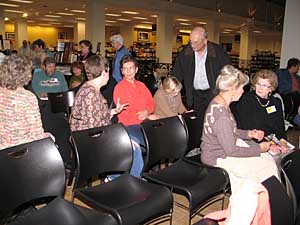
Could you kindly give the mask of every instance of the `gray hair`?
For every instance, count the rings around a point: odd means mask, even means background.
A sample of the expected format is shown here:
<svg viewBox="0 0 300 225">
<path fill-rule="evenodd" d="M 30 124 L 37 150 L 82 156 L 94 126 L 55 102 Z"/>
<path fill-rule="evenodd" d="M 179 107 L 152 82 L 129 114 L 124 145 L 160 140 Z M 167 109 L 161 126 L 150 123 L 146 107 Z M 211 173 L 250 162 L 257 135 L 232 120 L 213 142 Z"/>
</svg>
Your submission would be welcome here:
<svg viewBox="0 0 300 225">
<path fill-rule="evenodd" d="M 110 37 L 110 41 L 116 43 L 117 41 L 120 45 L 124 45 L 124 41 L 123 37 L 119 34 L 115 34 L 117 35 L 114 35 Z"/>
<path fill-rule="evenodd" d="M 217 78 L 216 83 L 216 88 L 220 91 L 227 91 L 231 88 L 233 87 L 236 88 L 240 87 L 242 84 L 243 86 L 249 83 L 249 77 L 241 72 L 241 71 L 230 65 L 226 65 L 222 68 L 221 72 Z"/>
</svg>

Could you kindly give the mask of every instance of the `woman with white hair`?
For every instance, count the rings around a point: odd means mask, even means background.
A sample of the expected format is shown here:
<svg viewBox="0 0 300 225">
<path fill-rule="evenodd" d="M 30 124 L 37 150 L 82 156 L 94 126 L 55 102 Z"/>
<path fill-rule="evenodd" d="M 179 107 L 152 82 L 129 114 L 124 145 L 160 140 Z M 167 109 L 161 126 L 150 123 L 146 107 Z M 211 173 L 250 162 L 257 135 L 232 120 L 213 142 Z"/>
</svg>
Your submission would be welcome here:
<svg viewBox="0 0 300 225">
<path fill-rule="evenodd" d="M 205 115 L 201 147 L 202 150 L 201 159 L 203 163 L 224 168 L 229 174 L 232 192 L 235 193 L 240 187 L 245 180 L 251 180 L 257 182 L 261 182 L 273 175 L 278 177 L 278 170 L 272 156 L 266 153 L 270 147 L 270 142 L 265 142 L 257 143 L 249 139 L 263 140 L 264 132 L 260 130 L 243 130 L 237 129 L 236 122 L 229 108 L 230 103 L 234 101 L 238 101 L 243 93 L 243 87 L 249 82 L 249 78 L 240 71 L 232 66 L 228 65 L 223 67 L 220 74 L 217 79 L 216 83 L 216 87 L 219 92 L 217 96 L 210 102 Z"/>
<path fill-rule="evenodd" d="M 119 34 L 117 34 L 112 36 L 111 35 L 110 39 L 112 46 L 116 52 L 115 58 L 113 59 L 112 66 L 112 75 L 116 82 L 119 83 L 122 79 L 122 77 L 120 63 L 122 59 L 125 55 L 131 55 L 129 51 L 125 48 L 124 44 L 124 40 L 122 36 Z"/>
</svg>

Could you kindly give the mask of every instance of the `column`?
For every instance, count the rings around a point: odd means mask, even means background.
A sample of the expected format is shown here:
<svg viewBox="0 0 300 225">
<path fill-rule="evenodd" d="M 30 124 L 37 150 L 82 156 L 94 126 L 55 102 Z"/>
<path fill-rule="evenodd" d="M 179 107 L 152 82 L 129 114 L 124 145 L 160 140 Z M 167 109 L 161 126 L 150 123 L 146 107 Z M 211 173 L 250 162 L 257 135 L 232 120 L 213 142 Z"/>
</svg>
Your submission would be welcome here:
<svg viewBox="0 0 300 225">
<path fill-rule="evenodd" d="M 173 30 L 173 17 L 171 14 L 163 12 L 159 12 L 158 14 L 157 21 L 156 52 L 156 57 L 158 57 L 160 63 L 172 63 L 172 50 Z"/>
<path fill-rule="evenodd" d="M 16 49 L 17 49 L 22 46 L 22 45 L 23 40 L 28 40 L 27 23 L 28 22 L 24 19 L 18 19 L 17 21 L 16 19 L 15 26 L 16 43 Z"/>
<path fill-rule="evenodd" d="M 251 56 L 251 55 L 253 52 L 253 47 L 252 43 L 254 39 L 253 36 L 252 32 L 250 27 L 249 27 L 246 26 L 241 28 L 240 48 L 240 57 L 241 63 L 245 64 L 245 61 L 250 60 Z"/>
<path fill-rule="evenodd" d="M 93 51 L 95 52 L 96 51 L 97 43 L 101 41 L 101 47 L 100 52 L 101 50 L 101 55 L 104 56 L 105 54 L 105 6 L 103 2 L 102 1 L 94 0 L 88 0 L 87 3 L 87 10 L 86 14 L 87 14 L 86 26 L 86 30 L 85 35 L 86 33 L 86 39 L 90 40 L 93 46 Z"/>
<path fill-rule="evenodd" d="M 218 21 L 211 20 L 213 21 L 209 21 L 206 25 L 206 27 L 208 34 L 208 40 L 210 40 L 211 41 L 219 44 L 220 34 L 220 26 Z"/>
<path fill-rule="evenodd" d="M 122 24 L 124 25 L 120 26 L 120 33 L 124 39 L 124 44 L 127 49 L 129 48 L 129 46 L 133 45 L 133 34 L 134 36 L 133 28 L 132 24 Z"/>
<path fill-rule="evenodd" d="M 78 21 L 75 27 L 74 28 L 74 43 L 78 43 L 77 44 L 82 40 L 86 39 L 85 36 L 86 29 L 85 26 L 85 22 L 81 21 Z"/>
<path fill-rule="evenodd" d="M 300 28 L 299 23 L 300 19 L 300 15 L 299 11 L 300 7 L 300 1 L 298 0 L 286 0 L 285 12 L 284 21 L 283 32 L 282 41 L 281 52 L 280 67 L 282 68 L 286 68 L 288 59 L 294 57 L 295 57 L 300 59 Z"/>
<path fill-rule="evenodd" d="M 0 35 L 2 35 L 3 39 L 5 38 L 4 34 L 5 36 L 5 31 L 4 16 L 4 12 L 2 7 L 0 7 Z"/>
</svg>

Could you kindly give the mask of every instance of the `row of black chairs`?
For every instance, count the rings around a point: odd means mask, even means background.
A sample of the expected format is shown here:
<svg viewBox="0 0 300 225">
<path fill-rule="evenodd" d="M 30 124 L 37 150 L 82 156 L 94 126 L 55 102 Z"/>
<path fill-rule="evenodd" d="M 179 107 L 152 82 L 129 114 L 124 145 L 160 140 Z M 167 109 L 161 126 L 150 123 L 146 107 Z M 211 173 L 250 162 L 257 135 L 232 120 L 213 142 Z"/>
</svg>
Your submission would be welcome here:
<svg viewBox="0 0 300 225">
<path fill-rule="evenodd" d="M 184 158 L 187 152 L 188 133 L 182 121 L 177 117 L 153 121 L 148 121 L 142 124 L 142 130 L 146 139 L 146 147 L 147 151 L 143 176 L 147 181 L 133 177 L 128 174 L 132 163 L 132 148 L 130 139 L 123 124 L 116 124 L 72 133 L 75 145 L 77 164 L 77 171 L 76 180 L 73 191 L 74 197 L 79 199 L 95 210 L 88 209 L 77 206 L 62 199 L 65 185 L 65 176 L 63 164 L 54 144 L 49 138 L 6 149 L 0 152 L 1 179 L 4 183 L 0 188 L 1 199 L 0 204 L 0 214 L 6 221 L 13 218 L 17 222 L 16 215 L 20 215 L 30 207 L 43 203 L 49 203 L 47 206 L 27 216 L 21 216 L 21 224 L 67 224 L 142 224 L 169 219 L 171 224 L 173 200 L 171 192 L 183 195 L 189 200 L 190 219 L 195 215 L 212 200 L 223 200 L 228 186 L 228 176 L 224 170 L 199 164 Z M 94 180 L 100 178 L 100 180 L 111 174 L 120 174 L 120 176 L 112 181 L 95 186 L 91 185 Z M 168 167 L 157 169 L 157 165 L 168 162 Z M 79 218 L 74 223 L 71 218 Z M 97 223 L 93 223 L 94 218 L 98 218 Z"/>
</svg>

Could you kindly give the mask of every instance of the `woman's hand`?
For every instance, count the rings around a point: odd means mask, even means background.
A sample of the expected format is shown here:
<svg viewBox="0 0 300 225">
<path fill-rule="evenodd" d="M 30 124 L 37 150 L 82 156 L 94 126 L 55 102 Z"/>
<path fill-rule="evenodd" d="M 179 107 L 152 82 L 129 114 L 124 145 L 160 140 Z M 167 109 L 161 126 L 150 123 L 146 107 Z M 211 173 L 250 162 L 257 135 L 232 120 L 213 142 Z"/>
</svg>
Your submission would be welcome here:
<svg viewBox="0 0 300 225">
<path fill-rule="evenodd" d="M 138 119 L 143 121 L 143 120 L 147 119 L 149 115 L 149 111 L 146 109 L 141 111 L 140 111 L 136 113 L 138 115 Z"/>
<path fill-rule="evenodd" d="M 116 106 L 116 108 L 112 109 L 111 112 L 111 116 L 118 114 L 122 111 L 126 109 L 126 108 L 129 104 L 128 103 L 122 104 L 119 103 L 120 99 L 118 98 Z"/>
<path fill-rule="evenodd" d="M 156 120 L 160 118 L 157 114 L 152 114 L 148 116 L 148 119 L 151 120 Z"/>
<path fill-rule="evenodd" d="M 281 153 L 281 149 L 279 145 L 273 144 L 271 144 L 270 149 L 271 152 L 275 154 L 280 154 Z"/>
<path fill-rule="evenodd" d="M 289 150 L 287 143 L 287 141 L 283 139 L 280 139 L 280 145 L 279 146 L 282 153 L 287 153 Z"/>
<path fill-rule="evenodd" d="M 271 143 L 272 142 L 262 142 L 259 144 L 261 151 L 262 152 L 266 152 L 270 149 Z"/>
<path fill-rule="evenodd" d="M 264 137 L 264 131 L 260 130 L 253 129 L 255 130 L 249 130 L 248 136 L 251 138 L 256 139 L 259 141 L 261 141 Z"/>
</svg>

